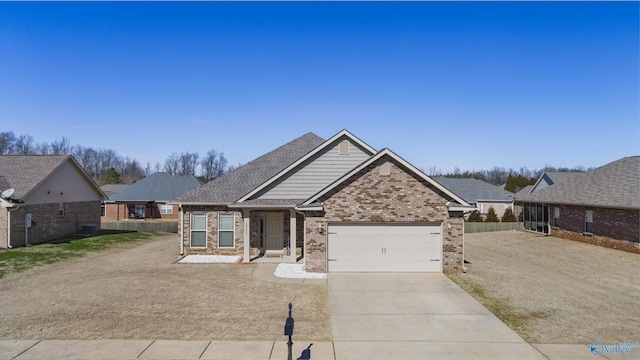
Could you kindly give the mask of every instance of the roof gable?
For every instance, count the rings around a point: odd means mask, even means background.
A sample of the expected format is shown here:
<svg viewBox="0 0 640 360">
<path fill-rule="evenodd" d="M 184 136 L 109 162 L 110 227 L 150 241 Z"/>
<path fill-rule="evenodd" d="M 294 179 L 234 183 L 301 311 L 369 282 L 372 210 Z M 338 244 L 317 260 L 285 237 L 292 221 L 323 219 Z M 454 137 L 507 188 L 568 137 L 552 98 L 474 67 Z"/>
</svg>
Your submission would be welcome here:
<svg viewBox="0 0 640 360">
<path fill-rule="evenodd" d="M 569 205 L 640 209 L 640 155 L 621 159 L 584 173 L 576 173 L 572 176 L 556 184 L 522 196 L 517 196 L 517 201 L 532 202 L 539 202 L 551 204 L 565 204 Z"/>
<path fill-rule="evenodd" d="M 145 178 L 123 189 L 109 198 L 113 201 L 170 201 L 181 195 L 182 195 L 199 187 L 203 184 L 194 176 L 173 176 L 164 172 L 161 172 L 152 174 Z"/>
<path fill-rule="evenodd" d="M 242 202 L 252 198 L 269 199 L 305 199 L 326 186 L 376 153 L 374 149 L 346 130 L 342 130 L 276 175 L 262 184 L 252 191 L 237 201 Z M 342 155 L 340 149 L 344 141 L 348 142 L 348 151 Z"/>
<path fill-rule="evenodd" d="M 74 167 L 77 171 L 95 192 L 101 197 L 106 198 L 106 196 L 89 175 L 84 170 L 71 155 L 6 155 L 0 157 L 0 184 L 8 188 L 14 188 L 15 192 L 12 197 L 14 199 L 24 199 L 29 197 L 42 184 L 67 163 Z"/>
<path fill-rule="evenodd" d="M 176 202 L 214 204 L 228 204 L 233 203 L 278 174 L 323 143 L 323 139 L 312 133 L 308 133 L 267 153 L 238 168 L 215 179 L 197 189 L 177 198 Z"/>
<path fill-rule="evenodd" d="M 357 174 L 362 170 L 384 156 L 389 156 L 407 169 L 410 173 L 432 185 L 434 187 L 450 198 L 450 200 L 463 206 L 470 206 L 466 201 L 446 188 L 400 157 L 387 148 L 385 148 L 337 180 L 309 198 L 300 205 L 305 206 L 309 206 L 338 186 Z"/>
</svg>

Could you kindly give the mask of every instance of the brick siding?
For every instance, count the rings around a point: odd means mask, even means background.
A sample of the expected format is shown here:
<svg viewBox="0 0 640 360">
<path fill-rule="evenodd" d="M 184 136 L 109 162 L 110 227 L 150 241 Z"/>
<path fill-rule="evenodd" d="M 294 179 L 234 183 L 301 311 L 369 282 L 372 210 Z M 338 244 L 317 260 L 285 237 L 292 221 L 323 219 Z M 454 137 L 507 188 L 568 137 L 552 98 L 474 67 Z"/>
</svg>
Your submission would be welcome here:
<svg viewBox="0 0 640 360">
<path fill-rule="evenodd" d="M 184 250 L 184 255 L 201 254 L 234 255 L 243 255 L 244 247 L 244 230 L 242 212 L 235 210 L 230 210 L 225 206 L 200 206 L 182 205 L 185 211 L 184 218 L 184 224 L 182 230 Z M 207 214 L 207 244 L 206 248 L 192 248 L 190 245 L 190 224 L 191 214 Z M 234 244 L 234 248 L 218 247 L 218 214 L 234 214 L 235 223 Z"/>
<path fill-rule="evenodd" d="M 100 213 L 101 215 L 100 201 L 89 201 L 85 202 L 76 202 L 64 203 L 64 214 L 62 217 L 59 212 L 59 203 L 43 204 L 21 205 L 19 209 L 11 212 L 11 247 L 25 246 L 25 213 L 31 213 L 32 221 L 32 226 L 28 231 L 28 244 L 34 244 L 43 243 L 73 235 L 81 232 L 83 224 L 93 224 L 97 226 L 98 231 L 100 228 Z M 6 225 L 4 227 L 4 247 L 6 247 Z M 6 224 L 6 216 L 4 222 Z"/>
<path fill-rule="evenodd" d="M 443 273 L 461 272 L 463 263 L 463 220 L 462 215 L 450 217 L 446 205 L 447 199 L 434 187 L 422 179 L 413 175 L 389 157 L 384 157 L 367 167 L 321 198 L 324 208 L 324 212 L 311 212 L 307 214 L 307 251 L 305 255 L 307 271 L 316 272 L 326 272 L 326 225 L 331 222 L 417 222 L 442 223 L 445 230 L 443 237 Z M 386 161 L 390 161 L 391 175 L 381 175 L 378 169 L 380 165 Z M 450 235 L 447 230 L 449 224 L 452 228 Z"/>
<path fill-rule="evenodd" d="M 615 209 L 573 206 L 561 205 L 562 206 L 550 205 L 550 222 L 552 222 L 555 207 L 560 208 L 559 227 L 552 228 L 551 235 L 563 238 L 611 248 L 640 253 L 640 211 L 628 209 Z M 585 210 L 593 210 L 593 232 L 590 234 L 584 234 L 585 220 Z"/>
</svg>

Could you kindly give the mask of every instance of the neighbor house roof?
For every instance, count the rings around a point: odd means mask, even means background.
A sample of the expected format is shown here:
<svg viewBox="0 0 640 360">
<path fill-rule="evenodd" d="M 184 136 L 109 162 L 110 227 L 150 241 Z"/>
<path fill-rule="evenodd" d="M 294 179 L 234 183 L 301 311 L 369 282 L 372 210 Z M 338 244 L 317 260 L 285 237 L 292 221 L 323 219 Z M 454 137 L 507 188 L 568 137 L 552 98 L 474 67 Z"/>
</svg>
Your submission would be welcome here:
<svg viewBox="0 0 640 360">
<path fill-rule="evenodd" d="M 476 203 L 479 201 L 510 202 L 514 199 L 503 191 L 492 185 L 481 180 L 470 178 L 448 178 L 440 176 L 432 178 L 437 182 L 449 189 L 469 203 Z"/>
<path fill-rule="evenodd" d="M 640 156 L 626 157 L 590 171 L 583 173 L 575 173 L 562 181 L 534 192 L 517 197 L 517 201 L 530 202 L 537 202 L 549 204 L 562 204 L 584 206 L 619 208 L 631 208 L 636 209 L 640 208 Z"/>
<path fill-rule="evenodd" d="M 145 178 L 131 185 L 110 197 L 110 201 L 170 201 L 181 195 L 182 195 L 199 187 L 203 184 L 194 176 L 175 176 L 162 172 L 152 174 Z"/>
<path fill-rule="evenodd" d="M 242 166 L 213 180 L 199 188 L 176 198 L 175 202 L 217 204 L 231 204 L 277 175 L 320 145 L 325 142 L 322 138 L 312 133 L 308 133 L 266 154 L 261 156 Z"/>
<path fill-rule="evenodd" d="M 108 196 L 110 197 L 123 190 L 129 186 L 131 186 L 127 184 L 108 184 L 101 186 L 102 191 Z"/>
<path fill-rule="evenodd" d="M 545 188 L 549 186 L 564 182 L 578 175 L 582 174 L 582 172 L 560 172 L 551 171 L 547 172 L 544 172 L 530 189 L 529 192 L 532 193 Z"/>
<path fill-rule="evenodd" d="M 5 190 L 12 187 L 15 191 L 11 199 L 22 199 L 26 197 L 53 173 L 57 169 L 69 160 L 85 177 L 91 183 L 102 196 L 107 197 L 71 155 L 5 155 L 0 157 L 0 186 L 5 187 L 0 190 Z"/>
</svg>

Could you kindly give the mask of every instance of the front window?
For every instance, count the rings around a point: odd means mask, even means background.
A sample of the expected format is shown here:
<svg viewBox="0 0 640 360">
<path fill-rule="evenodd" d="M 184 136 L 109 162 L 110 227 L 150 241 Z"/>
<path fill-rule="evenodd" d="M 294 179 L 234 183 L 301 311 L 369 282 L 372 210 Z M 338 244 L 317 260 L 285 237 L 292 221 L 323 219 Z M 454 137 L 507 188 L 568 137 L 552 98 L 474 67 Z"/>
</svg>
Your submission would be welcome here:
<svg viewBox="0 0 640 360">
<path fill-rule="evenodd" d="M 559 227 L 560 213 L 560 208 L 558 207 L 554 207 L 553 225 L 553 226 L 558 228 Z"/>
<path fill-rule="evenodd" d="M 163 214 L 173 214 L 173 205 L 165 204 L 161 204 L 160 209 L 160 213 Z"/>
<path fill-rule="evenodd" d="M 586 210 L 585 213 L 585 232 L 588 233 L 593 233 L 593 210 Z"/>
<path fill-rule="evenodd" d="M 65 204 L 63 203 L 59 203 L 58 212 L 58 213 L 60 217 L 64 217 L 65 213 Z"/>
<path fill-rule="evenodd" d="M 218 247 L 234 247 L 234 214 L 220 214 L 219 216 Z"/>
<path fill-rule="evenodd" d="M 190 247 L 206 247 L 206 234 L 207 214 L 191 214 L 190 223 Z"/>
</svg>

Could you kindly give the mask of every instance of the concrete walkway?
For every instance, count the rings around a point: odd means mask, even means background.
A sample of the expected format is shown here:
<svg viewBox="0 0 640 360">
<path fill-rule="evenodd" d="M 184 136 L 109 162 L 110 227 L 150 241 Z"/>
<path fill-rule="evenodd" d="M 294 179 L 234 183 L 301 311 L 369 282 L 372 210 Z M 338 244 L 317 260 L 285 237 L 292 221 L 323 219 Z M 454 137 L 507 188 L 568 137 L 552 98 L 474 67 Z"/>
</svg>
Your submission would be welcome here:
<svg viewBox="0 0 640 360">
<path fill-rule="evenodd" d="M 583 359 L 623 359 L 640 360 L 640 348 L 631 349 L 630 355 L 593 355 L 588 345 L 529 344 L 445 276 L 438 274 L 330 274 L 327 280 L 293 279 L 279 279 L 273 276 L 274 265 L 266 264 L 257 267 L 254 275 L 266 281 L 300 283 L 328 284 L 333 336 L 332 342 L 310 342 L 297 341 L 294 336 L 293 359 L 309 359 L 304 352 L 308 347 L 311 359 L 342 360 L 373 359 L 507 359 L 542 360 Z M 248 360 L 287 359 L 286 337 L 280 341 L 194 341 L 146 340 L 0 340 L 0 359 L 34 360 L 39 359 L 95 359 L 243 359 Z"/>
<path fill-rule="evenodd" d="M 287 358 L 287 342 L 255 341 L 240 342 L 228 341 L 184 341 L 160 340 L 0 340 L 0 359 L 35 360 L 67 360 L 148 359 L 215 359 L 260 360 L 274 359 L 283 360 Z M 499 343 L 475 343 L 427 342 L 411 345 L 412 342 L 355 342 L 351 344 L 337 341 L 314 343 L 310 349 L 311 359 L 322 360 L 339 360 L 363 358 L 359 352 L 372 354 L 373 349 L 381 351 L 369 359 L 406 359 L 408 355 L 415 359 L 435 358 L 440 359 L 524 359 L 531 358 L 555 360 L 581 360 L 613 359 L 640 360 L 640 349 L 632 349 L 628 356 L 622 354 L 593 356 L 587 345 L 523 344 L 518 345 L 508 344 L 504 347 Z M 300 342 L 293 345 L 293 359 L 298 359 L 310 343 Z M 349 351 L 345 358 L 343 353 L 345 350 Z M 403 350 L 407 343 L 411 346 Z"/>
</svg>

